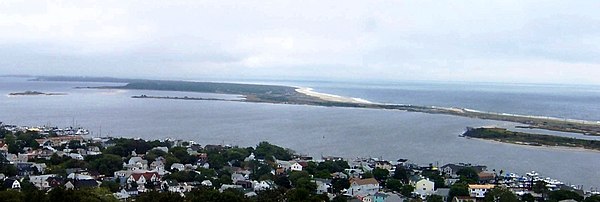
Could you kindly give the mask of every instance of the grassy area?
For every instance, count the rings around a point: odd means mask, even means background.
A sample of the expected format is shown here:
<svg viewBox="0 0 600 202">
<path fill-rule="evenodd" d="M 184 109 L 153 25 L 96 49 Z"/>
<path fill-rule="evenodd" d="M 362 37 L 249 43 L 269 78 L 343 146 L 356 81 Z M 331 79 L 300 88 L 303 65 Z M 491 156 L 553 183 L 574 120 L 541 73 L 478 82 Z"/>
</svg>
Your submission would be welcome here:
<svg viewBox="0 0 600 202">
<path fill-rule="evenodd" d="M 509 143 L 539 146 L 543 145 L 546 146 L 556 146 L 573 147 L 589 149 L 596 150 L 600 150 L 600 141 L 594 140 L 586 140 L 567 137 L 526 133 L 509 131 L 509 130 L 501 128 L 474 128 L 466 131 L 462 136 L 468 137 L 486 139 Z"/>
</svg>

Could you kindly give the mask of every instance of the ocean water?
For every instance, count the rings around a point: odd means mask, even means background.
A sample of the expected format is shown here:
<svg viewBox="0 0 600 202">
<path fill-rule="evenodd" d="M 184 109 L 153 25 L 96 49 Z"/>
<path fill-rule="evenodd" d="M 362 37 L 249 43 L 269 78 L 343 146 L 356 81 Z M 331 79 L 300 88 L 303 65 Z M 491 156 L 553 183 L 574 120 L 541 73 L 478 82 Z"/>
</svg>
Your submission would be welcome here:
<svg viewBox="0 0 600 202">
<path fill-rule="evenodd" d="M 356 97 L 375 102 L 401 104 L 410 104 L 424 106 L 456 107 L 472 109 L 489 112 L 544 116 L 571 119 L 595 121 L 600 121 L 600 86 L 586 85 L 525 84 L 481 83 L 433 82 L 363 83 L 313 82 L 305 82 L 301 81 L 291 82 L 282 81 L 273 83 L 304 86 L 313 88 L 317 91 L 350 97 Z"/>
<path fill-rule="evenodd" d="M 102 83 L 35 82 L 12 78 L 0 78 L 0 121 L 20 125 L 45 125 L 70 126 L 73 122 L 92 131 L 96 135 L 105 135 L 157 139 L 172 138 L 193 140 L 201 144 L 228 144 L 244 146 L 252 146 L 261 141 L 268 141 L 312 156 L 331 155 L 347 157 L 381 157 L 392 160 L 405 157 L 418 164 L 440 164 L 463 162 L 486 165 L 497 170 L 524 173 L 533 170 L 568 183 L 587 187 L 600 187 L 600 152 L 573 149 L 521 146 L 457 137 L 468 127 L 487 126 L 491 125 L 510 128 L 517 124 L 512 123 L 451 116 L 404 112 L 400 111 L 273 104 L 265 104 L 234 102 L 148 99 L 131 99 L 132 95 L 148 95 L 234 98 L 238 96 L 199 93 L 152 91 L 92 89 L 73 89 L 77 86 L 91 86 L 114 85 Z M 399 92 L 412 91 L 412 95 L 428 95 L 438 100 L 429 102 L 433 105 L 442 106 L 442 101 L 455 99 L 431 95 L 428 87 L 417 87 L 411 90 L 372 86 L 317 83 L 289 82 L 289 85 L 308 86 L 324 92 L 364 98 L 379 102 L 407 103 L 415 101 L 428 105 L 425 98 L 407 98 L 403 100 L 393 97 L 405 97 Z M 12 92 L 20 92 L 27 90 L 35 90 L 45 92 L 62 92 L 68 94 L 63 96 L 7 96 Z M 522 88 L 517 91 L 523 97 L 537 97 L 527 93 Z M 582 135 L 566 133 L 555 133 L 561 135 L 577 137 Z M 489 110 L 505 112 L 503 108 L 494 108 L 491 104 Z M 588 109 L 567 114 L 587 114 Z M 508 90 L 495 90 L 501 93 L 512 93 Z M 492 87 L 479 87 L 481 91 Z M 449 97 L 460 97 L 450 93 Z M 477 107 L 465 106 L 469 108 L 482 109 Z M 462 103 L 456 100 L 453 105 Z M 514 113 L 524 112 L 515 109 Z M 542 133 L 553 133 L 541 130 Z"/>
</svg>

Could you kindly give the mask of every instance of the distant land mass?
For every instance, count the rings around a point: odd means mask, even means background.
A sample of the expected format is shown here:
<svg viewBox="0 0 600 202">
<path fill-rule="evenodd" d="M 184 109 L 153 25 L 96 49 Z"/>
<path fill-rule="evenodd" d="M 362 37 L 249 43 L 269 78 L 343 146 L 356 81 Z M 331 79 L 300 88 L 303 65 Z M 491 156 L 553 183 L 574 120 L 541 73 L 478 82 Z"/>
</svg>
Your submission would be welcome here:
<svg viewBox="0 0 600 202">
<path fill-rule="evenodd" d="M 462 135 L 465 137 L 484 139 L 507 143 L 534 146 L 554 146 L 569 147 L 589 149 L 600 151 L 600 141 L 594 140 L 585 140 L 567 137 L 562 137 L 550 135 L 535 134 L 509 131 L 509 130 L 501 128 L 487 128 L 484 127 L 480 128 L 470 128 Z"/>
<path fill-rule="evenodd" d="M 66 93 L 47 93 L 36 91 L 23 91 L 25 92 L 21 92 L 9 93 L 9 95 L 14 96 L 23 96 L 40 95 L 66 95 Z"/>
<path fill-rule="evenodd" d="M 90 77 L 42 76 L 31 80 L 36 81 L 61 81 L 84 82 L 96 82 L 125 83 L 125 85 L 115 86 L 107 86 L 83 87 L 84 88 L 121 89 L 150 90 L 195 92 L 242 95 L 247 99 L 243 100 L 230 100 L 232 101 L 255 102 L 282 104 L 291 104 L 342 107 L 401 110 L 411 112 L 418 112 L 436 114 L 444 114 L 474 118 L 504 121 L 526 124 L 525 128 L 535 128 L 558 131 L 578 133 L 599 136 L 600 134 L 600 123 L 591 121 L 564 119 L 558 118 L 483 112 L 469 109 L 426 106 L 421 106 L 406 104 L 390 104 L 372 103 L 358 99 L 346 98 L 339 96 L 313 92 L 309 89 L 287 86 L 229 83 L 203 82 L 163 80 L 125 79 L 105 77 Z M 135 96 L 132 98 L 188 99 L 207 100 L 200 98 L 161 97 L 149 95 Z"/>
</svg>

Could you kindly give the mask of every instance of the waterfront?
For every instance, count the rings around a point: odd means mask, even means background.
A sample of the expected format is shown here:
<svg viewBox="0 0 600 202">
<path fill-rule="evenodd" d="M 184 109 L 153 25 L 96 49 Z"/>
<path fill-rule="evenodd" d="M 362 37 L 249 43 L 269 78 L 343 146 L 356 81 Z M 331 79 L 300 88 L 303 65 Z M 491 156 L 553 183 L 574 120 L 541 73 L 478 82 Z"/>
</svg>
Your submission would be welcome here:
<svg viewBox="0 0 600 202">
<path fill-rule="evenodd" d="M 528 172 L 532 169 L 569 183 L 598 187 L 600 154 L 596 152 L 538 147 L 518 146 L 460 138 L 458 137 L 468 125 L 473 127 L 492 125 L 511 128 L 514 123 L 483 120 L 452 116 L 402 112 L 398 111 L 267 104 L 210 101 L 131 99 L 131 95 L 141 95 L 235 98 L 237 96 L 194 93 L 151 91 L 72 89 L 76 86 L 107 85 L 99 83 L 29 82 L 22 80 L 2 78 L 0 93 L 5 94 L 33 89 L 44 92 L 67 92 L 66 96 L 20 97 L 1 96 L 0 121 L 24 125 L 48 125 L 68 126 L 74 122 L 93 131 L 96 136 L 101 130 L 103 135 L 147 138 L 152 139 L 169 137 L 194 140 L 202 144 L 217 144 L 222 143 L 249 146 L 263 140 L 294 149 L 301 153 L 317 156 L 323 154 L 349 157 L 366 156 L 390 158 L 405 157 L 421 164 L 458 162 L 481 163 L 493 168 L 522 173 Z"/>
</svg>

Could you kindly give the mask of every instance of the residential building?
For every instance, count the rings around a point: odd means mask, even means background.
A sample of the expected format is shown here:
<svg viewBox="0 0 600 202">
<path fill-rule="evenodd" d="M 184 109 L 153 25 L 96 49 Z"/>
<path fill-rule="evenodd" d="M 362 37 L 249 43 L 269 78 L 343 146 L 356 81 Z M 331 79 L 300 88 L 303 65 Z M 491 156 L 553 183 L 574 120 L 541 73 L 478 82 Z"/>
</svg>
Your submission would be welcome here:
<svg viewBox="0 0 600 202">
<path fill-rule="evenodd" d="M 471 197 L 478 198 L 484 198 L 486 193 L 490 190 L 496 186 L 494 185 L 487 184 L 483 185 L 473 184 L 469 184 L 468 186 L 470 194 Z"/>
<path fill-rule="evenodd" d="M 352 196 L 363 195 L 367 195 L 371 194 L 372 195 L 378 192 L 380 187 L 379 188 L 379 183 L 375 178 L 371 178 L 363 179 L 352 178 L 351 180 L 350 178 L 350 187 L 346 193 Z"/>
</svg>

